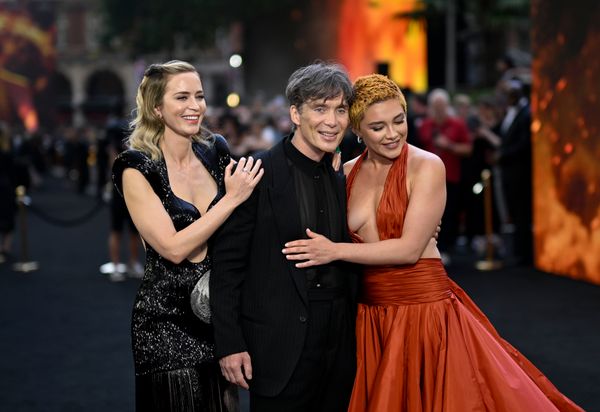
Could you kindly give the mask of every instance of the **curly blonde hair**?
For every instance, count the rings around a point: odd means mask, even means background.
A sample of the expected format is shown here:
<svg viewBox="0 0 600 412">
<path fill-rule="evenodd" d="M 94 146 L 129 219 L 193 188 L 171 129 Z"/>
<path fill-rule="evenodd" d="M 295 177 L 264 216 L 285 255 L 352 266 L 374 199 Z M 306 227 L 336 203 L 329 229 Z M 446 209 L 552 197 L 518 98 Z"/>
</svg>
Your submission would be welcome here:
<svg viewBox="0 0 600 412">
<path fill-rule="evenodd" d="M 399 86 L 393 81 L 387 77 L 379 74 L 372 74 L 367 76 L 359 77 L 354 84 L 354 93 L 353 100 L 350 106 L 349 113 L 351 126 L 354 130 L 358 130 L 367 108 L 376 103 L 385 101 L 391 99 L 398 99 L 406 113 L 407 105 L 406 100 Z"/>
<path fill-rule="evenodd" d="M 145 153 L 150 156 L 152 160 L 160 160 L 163 156 L 159 146 L 164 134 L 165 126 L 163 120 L 157 115 L 155 108 L 162 104 L 167 83 L 172 75 L 191 72 L 198 73 L 194 66 L 189 63 L 177 60 L 173 60 L 165 63 L 151 64 L 146 70 L 143 78 L 138 88 L 136 99 L 136 116 L 130 124 L 132 132 L 127 141 L 128 147 Z M 193 141 L 206 144 L 210 143 L 213 137 L 212 133 L 202 126 L 200 132 L 192 137 Z"/>
</svg>

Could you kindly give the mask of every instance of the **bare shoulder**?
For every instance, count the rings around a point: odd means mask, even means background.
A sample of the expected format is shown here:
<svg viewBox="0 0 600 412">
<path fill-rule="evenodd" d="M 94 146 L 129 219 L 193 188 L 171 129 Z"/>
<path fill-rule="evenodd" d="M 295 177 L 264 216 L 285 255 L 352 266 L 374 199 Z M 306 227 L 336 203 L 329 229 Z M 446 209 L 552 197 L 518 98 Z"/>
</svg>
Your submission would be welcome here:
<svg viewBox="0 0 600 412">
<path fill-rule="evenodd" d="M 410 144 L 410 148 L 408 156 L 409 167 L 414 168 L 419 168 L 423 167 L 428 168 L 444 168 L 444 164 L 440 157 L 435 154 L 419 148 Z"/>
<path fill-rule="evenodd" d="M 139 170 L 132 168 L 128 168 L 123 171 L 123 175 L 122 179 L 124 192 L 126 191 L 130 194 L 134 193 L 139 194 L 141 190 L 152 190 L 151 186 L 146 177 Z"/>
<path fill-rule="evenodd" d="M 417 176 L 426 175 L 434 178 L 442 176 L 445 180 L 445 167 L 443 162 L 440 157 L 435 154 L 411 145 L 408 155 L 408 165 L 409 173 L 416 177 Z"/>
<path fill-rule="evenodd" d="M 137 182 L 146 181 L 146 179 L 142 173 L 142 172 L 136 169 L 132 168 L 126 168 L 123 172 L 123 179 L 128 181 Z"/>
<path fill-rule="evenodd" d="M 354 167 L 360 156 L 358 156 L 346 162 L 343 166 L 344 170 L 344 174 L 347 176 L 351 171 L 353 167 Z"/>
</svg>

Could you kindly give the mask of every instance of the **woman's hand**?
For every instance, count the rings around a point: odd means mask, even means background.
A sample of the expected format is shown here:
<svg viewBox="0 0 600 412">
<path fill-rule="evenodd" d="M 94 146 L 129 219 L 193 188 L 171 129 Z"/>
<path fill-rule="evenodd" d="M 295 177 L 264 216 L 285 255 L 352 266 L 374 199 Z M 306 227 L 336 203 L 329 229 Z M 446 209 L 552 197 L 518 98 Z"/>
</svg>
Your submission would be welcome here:
<svg viewBox="0 0 600 412">
<path fill-rule="evenodd" d="M 236 162 L 232 159 L 226 168 L 224 177 L 226 192 L 226 196 L 233 200 L 236 205 L 243 203 L 251 194 L 253 190 L 261 179 L 265 171 L 261 167 L 261 159 L 256 161 L 250 156 L 247 160 L 243 156 L 237 164 L 235 171 L 233 171 L 233 167 Z"/>
<path fill-rule="evenodd" d="M 335 171 L 339 171 L 342 164 L 341 155 L 341 153 L 338 148 L 333 154 L 332 159 L 332 166 Z"/>
<path fill-rule="evenodd" d="M 305 229 L 309 239 L 296 240 L 286 243 L 285 247 L 282 251 L 288 260 L 303 260 L 306 262 L 296 263 L 295 267 L 302 268 L 326 264 L 337 259 L 336 254 L 336 244 L 324 236 L 314 232 L 309 229 Z"/>
<path fill-rule="evenodd" d="M 439 239 L 439 235 L 441 231 L 442 220 L 441 222 L 441 219 L 432 236 L 432 237 L 436 242 L 437 245 L 437 240 Z"/>
</svg>

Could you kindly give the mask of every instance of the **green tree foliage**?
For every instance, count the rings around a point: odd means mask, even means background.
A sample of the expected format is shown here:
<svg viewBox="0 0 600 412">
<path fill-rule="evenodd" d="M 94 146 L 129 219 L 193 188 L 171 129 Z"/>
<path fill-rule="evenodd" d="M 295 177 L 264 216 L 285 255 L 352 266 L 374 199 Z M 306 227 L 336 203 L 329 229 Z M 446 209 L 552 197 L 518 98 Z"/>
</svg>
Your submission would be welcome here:
<svg viewBox="0 0 600 412">
<path fill-rule="evenodd" d="M 530 19 L 530 0 L 454 0 L 455 11 L 463 23 L 455 34 L 455 40 L 478 44 L 476 60 L 483 66 L 484 74 L 483 84 L 493 84 L 497 77 L 495 65 L 496 60 L 506 52 L 506 32 L 512 28 L 520 27 L 522 32 L 523 27 L 527 27 Z M 399 14 L 397 18 L 420 18 L 426 20 L 430 31 L 438 31 L 445 30 L 446 14 L 448 12 L 449 0 L 421 0 L 422 7 L 416 10 Z"/>
<path fill-rule="evenodd" d="M 530 12 L 530 0 L 456 0 L 456 7 L 460 14 L 471 14 L 479 24 L 490 29 L 502 27 L 503 24 L 518 21 L 528 20 Z M 430 18 L 445 13 L 448 4 L 448 0 L 422 0 L 422 8 L 398 15 L 401 18 Z"/>
<path fill-rule="evenodd" d="M 133 53 L 147 53 L 172 50 L 177 42 L 181 42 L 184 47 L 195 46 L 201 47 L 212 44 L 217 29 L 234 21 L 251 19 L 258 14 L 275 11 L 284 8 L 289 8 L 296 3 L 290 0 L 129 0 L 101 0 L 101 9 L 103 14 L 105 30 L 103 34 L 102 42 L 105 47 L 110 48 L 117 46 L 128 50 Z"/>
</svg>

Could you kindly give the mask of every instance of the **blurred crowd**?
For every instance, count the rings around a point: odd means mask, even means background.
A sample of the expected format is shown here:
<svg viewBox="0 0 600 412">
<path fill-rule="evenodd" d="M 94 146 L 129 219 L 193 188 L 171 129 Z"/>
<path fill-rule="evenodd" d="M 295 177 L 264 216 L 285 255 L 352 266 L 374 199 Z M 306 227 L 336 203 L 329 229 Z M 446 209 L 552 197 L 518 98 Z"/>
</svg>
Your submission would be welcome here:
<svg viewBox="0 0 600 412">
<path fill-rule="evenodd" d="M 528 72 L 502 60 L 502 73 L 495 89 L 483 95 L 451 94 L 441 88 L 424 93 L 406 92 L 408 104 L 408 142 L 440 156 L 447 167 L 447 204 L 438 245 L 447 264 L 457 252 L 484 254 L 490 244 L 498 256 L 514 263 L 531 263 L 532 253 L 531 218 L 531 153 Z M 140 276 L 142 271 L 137 254 L 139 240 L 122 201 L 113 188 L 110 178 L 111 162 L 119 152 L 125 149 L 123 142 L 128 132 L 128 112 L 116 107 L 103 125 L 78 127 L 64 126 L 51 133 L 41 131 L 31 134 L 17 126 L 0 125 L 0 261 L 11 254 L 11 235 L 15 227 L 15 187 L 21 185 L 31 190 L 42 185 L 46 177 L 64 179 L 72 190 L 82 195 L 95 196 L 111 206 L 111 233 L 108 243 L 110 262 L 100 270 L 116 281 L 123 280 L 126 274 Z M 204 124 L 212 131 L 226 137 L 234 159 L 267 149 L 291 132 L 288 104 L 282 95 L 267 101 L 257 98 L 249 104 L 233 108 L 208 107 Z M 349 129 L 341 146 L 344 161 L 351 159 L 362 152 L 363 147 Z M 492 221 L 492 230 L 486 233 L 485 221 L 484 190 L 489 190 L 493 201 L 487 217 Z M 121 260 L 119 253 L 124 226 L 128 226 L 129 257 Z M 491 180 L 486 184 L 482 177 L 483 170 L 491 172 Z"/>
<path fill-rule="evenodd" d="M 46 179 L 57 179 L 64 183 L 66 189 L 84 196 L 97 198 L 99 202 L 106 203 L 110 211 L 108 250 L 109 262 L 100 268 L 100 272 L 106 274 L 111 281 L 123 281 L 127 277 L 141 277 L 143 269 L 139 262 L 140 240 L 122 199 L 112 184 L 111 173 L 112 164 L 117 154 L 126 149 L 125 140 L 129 132 L 130 112 L 124 108 L 116 106 L 101 124 L 78 127 L 64 125 L 51 132 L 41 130 L 30 134 L 22 126 L 0 123 L 0 263 L 13 259 L 13 238 L 17 209 L 16 187 L 23 186 L 28 193 L 43 188 Z M 289 109 L 283 95 L 266 102 L 257 98 L 249 105 L 232 108 L 212 107 L 206 113 L 204 123 L 210 130 L 226 137 L 233 157 L 238 158 L 269 148 L 290 132 Z M 126 243 L 127 257 L 122 258 L 122 243 Z"/>
<path fill-rule="evenodd" d="M 438 246 L 446 263 L 450 263 L 452 255 L 467 248 L 481 255 L 493 248 L 497 258 L 505 259 L 509 264 L 532 264 L 532 237 L 531 134 L 530 130 L 531 120 L 527 85 L 517 78 L 502 79 L 495 93 L 481 95 L 473 98 L 465 94 L 455 94 L 452 98 L 444 89 L 435 89 L 426 94 L 411 94 L 408 101 L 409 142 L 440 156 L 446 167 L 447 199 Z M 489 191 L 490 207 L 485 206 L 485 191 Z M 491 224 L 486 229 L 486 218 Z"/>
</svg>

